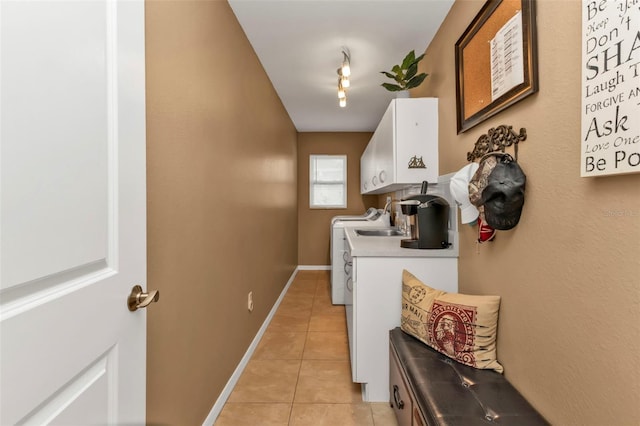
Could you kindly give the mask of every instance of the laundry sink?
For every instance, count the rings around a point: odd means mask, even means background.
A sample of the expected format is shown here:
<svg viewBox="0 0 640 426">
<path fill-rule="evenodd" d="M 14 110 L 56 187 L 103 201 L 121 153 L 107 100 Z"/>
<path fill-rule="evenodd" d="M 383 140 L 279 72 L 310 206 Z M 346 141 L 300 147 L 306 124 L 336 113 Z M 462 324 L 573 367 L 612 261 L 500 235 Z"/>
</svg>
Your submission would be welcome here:
<svg viewBox="0 0 640 426">
<path fill-rule="evenodd" d="M 356 229 L 355 232 L 357 235 L 364 236 L 400 236 L 405 235 L 400 231 L 393 228 L 387 228 L 385 229 Z"/>
</svg>

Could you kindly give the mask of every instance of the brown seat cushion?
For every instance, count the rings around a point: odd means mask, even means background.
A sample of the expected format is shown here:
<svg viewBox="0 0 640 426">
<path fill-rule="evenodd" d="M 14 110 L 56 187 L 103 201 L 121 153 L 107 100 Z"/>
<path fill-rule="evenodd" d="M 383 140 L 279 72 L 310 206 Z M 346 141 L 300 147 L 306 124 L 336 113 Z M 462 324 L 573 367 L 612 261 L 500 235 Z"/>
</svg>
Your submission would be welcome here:
<svg viewBox="0 0 640 426">
<path fill-rule="evenodd" d="M 415 338 L 404 332 L 399 327 L 390 331 L 390 340 L 397 353 L 412 390 L 416 398 L 416 402 L 428 424 L 442 426 L 507 425 L 522 426 L 545 425 L 549 424 L 502 375 L 494 371 L 477 369 L 457 363 L 444 355 L 426 346 Z"/>
</svg>

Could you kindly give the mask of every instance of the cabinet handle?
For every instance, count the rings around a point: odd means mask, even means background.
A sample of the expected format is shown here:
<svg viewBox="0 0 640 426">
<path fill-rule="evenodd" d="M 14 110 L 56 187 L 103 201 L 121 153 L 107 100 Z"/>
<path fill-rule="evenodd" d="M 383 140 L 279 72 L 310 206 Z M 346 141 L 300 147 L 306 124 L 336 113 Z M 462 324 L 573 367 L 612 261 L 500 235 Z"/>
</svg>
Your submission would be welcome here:
<svg viewBox="0 0 640 426">
<path fill-rule="evenodd" d="M 386 179 L 386 173 L 384 170 L 379 173 L 379 179 L 381 183 L 384 183 Z"/>
<path fill-rule="evenodd" d="M 377 176 L 373 176 L 372 181 L 372 183 L 375 187 L 377 184 Z"/>
<path fill-rule="evenodd" d="M 404 408 L 404 402 L 400 399 L 399 398 L 399 389 L 397 385 L 394 385 L 393 388 L 393 397 L 397 407 L 401 410 Z"/>
</svg>

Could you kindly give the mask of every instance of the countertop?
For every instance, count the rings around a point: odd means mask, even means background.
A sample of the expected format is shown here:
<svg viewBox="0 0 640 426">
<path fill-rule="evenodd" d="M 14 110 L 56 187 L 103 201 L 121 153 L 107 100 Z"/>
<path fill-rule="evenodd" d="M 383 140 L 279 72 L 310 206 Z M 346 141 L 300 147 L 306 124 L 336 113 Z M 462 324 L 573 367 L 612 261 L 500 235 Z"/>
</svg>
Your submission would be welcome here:
<svg viewBox="0 0 640 426">
<path fill-rule="evenodd" d="M 350 247 L 352 256 L 371 257 L 458 257 L 457 238 L 449 240 L 454 244 L 447 249 L 412 249 L 400 247 L 400 240 L 410 238 L 406 236 L 364 236 L 358 235 L 355 231 L 358 227 L 345 226 L 345 234 Z M 376 229 L 370 227 L 366 229 Z"/>
</svg>

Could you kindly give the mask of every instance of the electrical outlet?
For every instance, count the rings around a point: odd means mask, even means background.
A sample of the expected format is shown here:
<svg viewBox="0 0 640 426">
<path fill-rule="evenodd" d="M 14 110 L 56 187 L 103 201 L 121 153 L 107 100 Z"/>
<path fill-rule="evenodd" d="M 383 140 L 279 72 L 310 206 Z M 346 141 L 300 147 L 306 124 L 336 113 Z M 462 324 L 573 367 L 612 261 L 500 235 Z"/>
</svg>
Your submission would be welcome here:
<svg viewBox="0 0 640 426">
<path fill-rule="evenodd" d="M 253 294 L 251 290 L 248 294 L 247 303 L 247 307 L 249 312 L 252 312 L 254 307 L 253 300 Z"/>
</svg>

